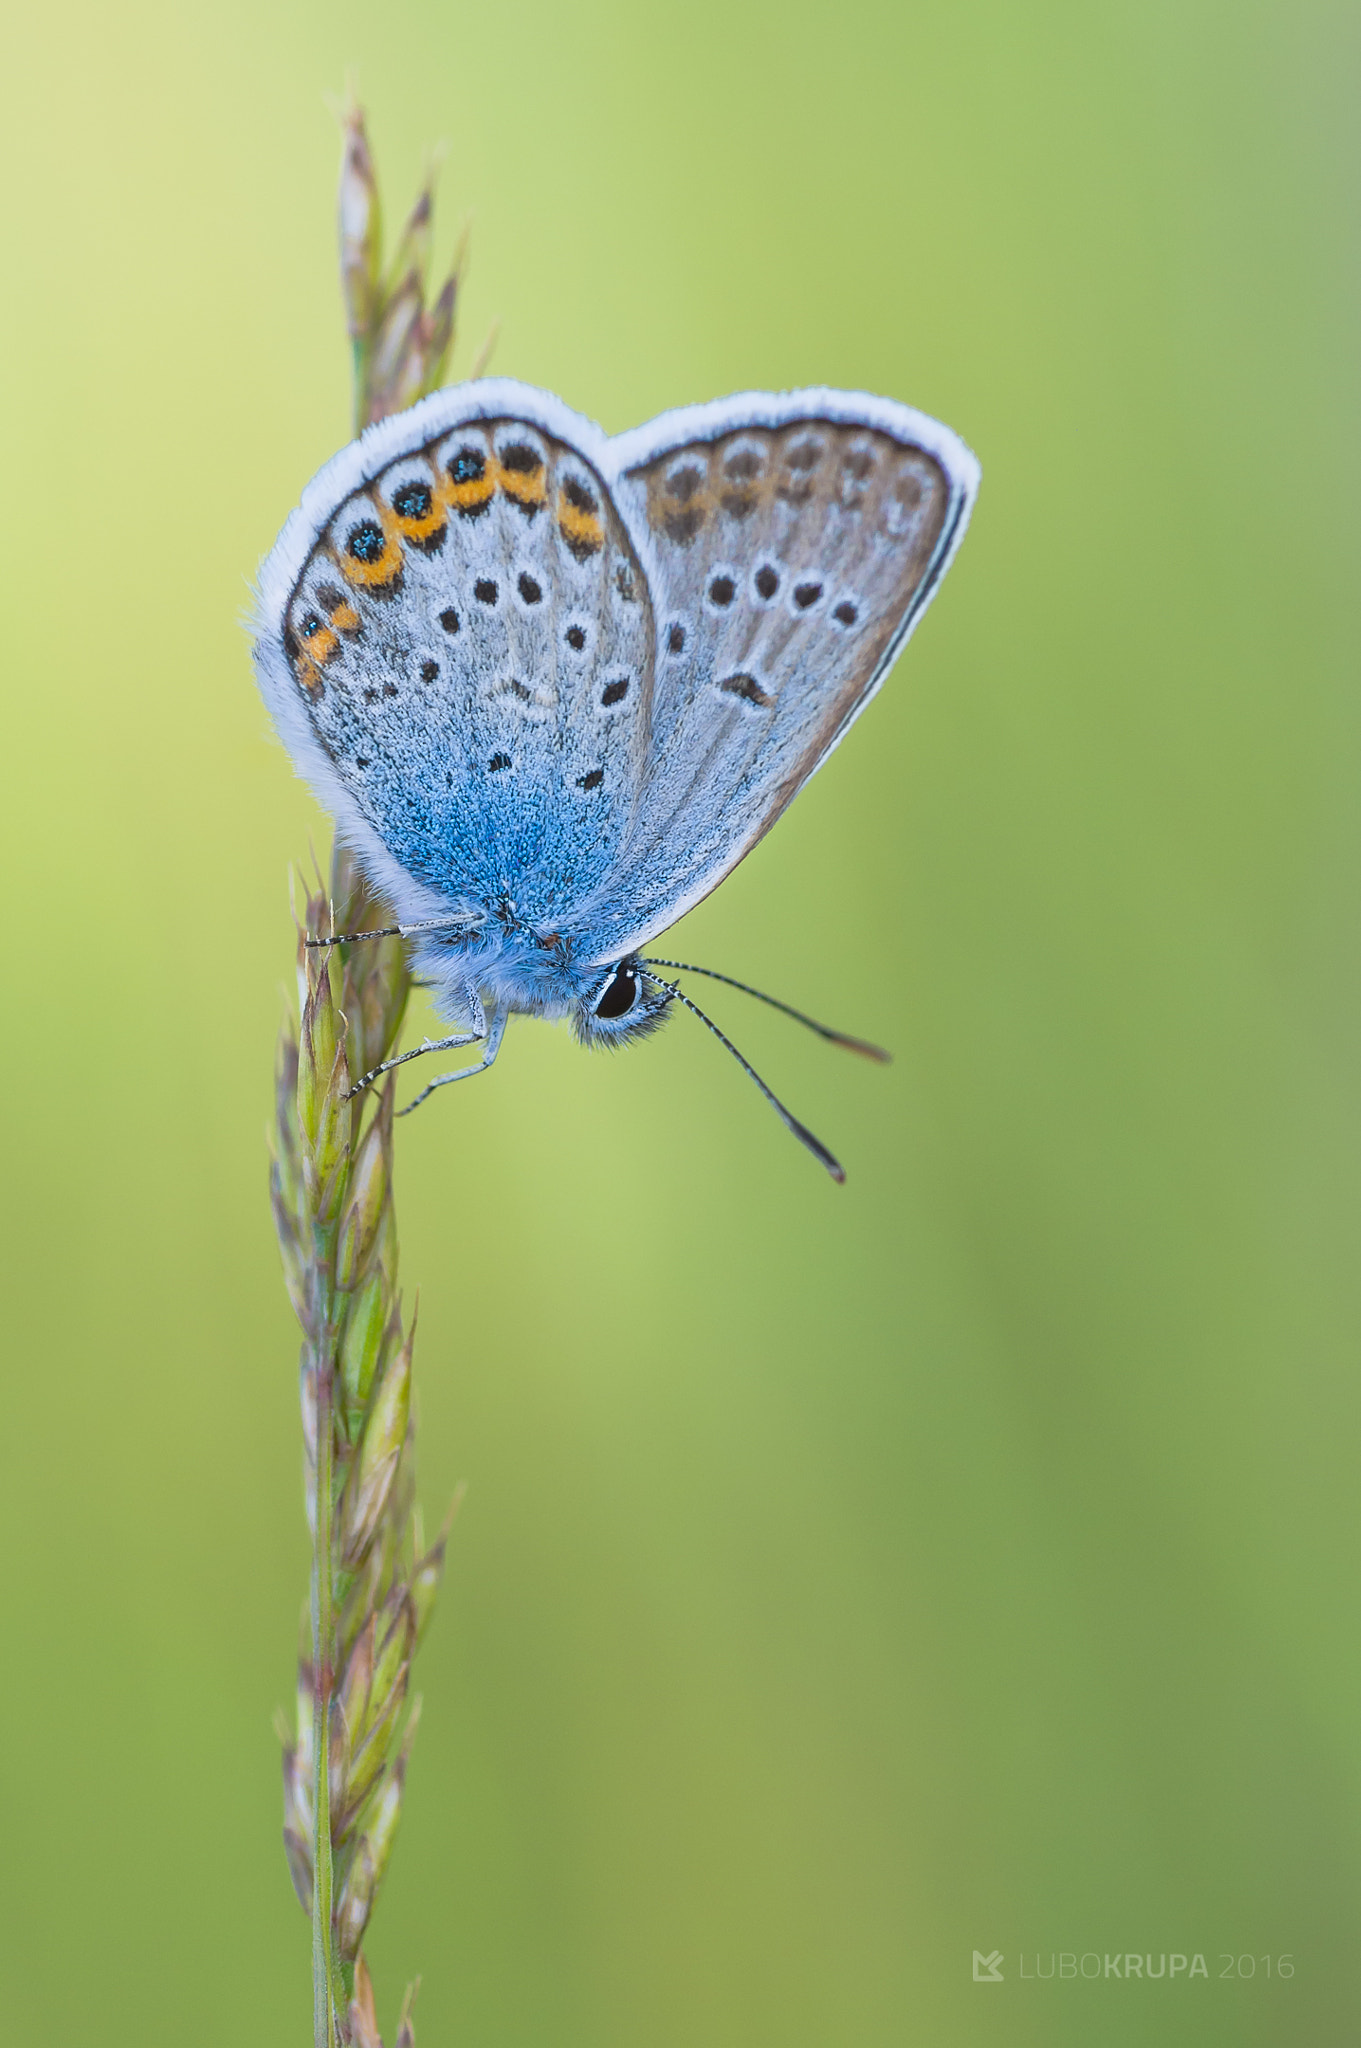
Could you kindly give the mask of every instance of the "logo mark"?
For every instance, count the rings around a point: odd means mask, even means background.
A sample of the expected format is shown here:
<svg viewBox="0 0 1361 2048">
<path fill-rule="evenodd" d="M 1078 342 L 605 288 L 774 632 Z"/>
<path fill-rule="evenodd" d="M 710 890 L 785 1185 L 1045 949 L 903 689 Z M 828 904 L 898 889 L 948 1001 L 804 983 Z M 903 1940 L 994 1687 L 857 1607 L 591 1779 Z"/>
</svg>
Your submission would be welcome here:
<svg viewBox="0 0 1361 2048">
<path fill-rule="evenodd" d="M 1003 1982 L 1003 1974 L 1000 1966 L 1003 1959 L 1002 1952 L 996 1950 L 986 1955 L 975 1949 L 972 1953 L 972 1966 L 973 1982 Z"/>
</svg>

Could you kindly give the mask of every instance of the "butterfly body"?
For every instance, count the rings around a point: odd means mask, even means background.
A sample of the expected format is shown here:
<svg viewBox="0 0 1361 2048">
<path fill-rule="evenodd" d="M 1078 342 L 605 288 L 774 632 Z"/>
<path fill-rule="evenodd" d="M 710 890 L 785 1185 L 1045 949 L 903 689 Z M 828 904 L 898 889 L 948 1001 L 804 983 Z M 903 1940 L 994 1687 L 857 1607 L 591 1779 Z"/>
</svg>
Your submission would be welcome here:
<svg viewBox="0 0 1361 2048">
<path fill-rule="evenodd" d="M 291 755 L 406 926 L 419 925 L 413 960 L 452 1020 L 481 1031 L 486 1009 L 571 1017 L 585 1038 L 632 1036 L 656 1022 L 670 997 L 636 963 L 639 949 L 707 894 L 761 837 L 867 704 L 937 587 L 965 529 L 979 477 L 974 457 L 946 427 L 883 399 L 823 390 L 747 395 L 676 412 L 613 440 L 549 395 L 508 380 L 485 380 L 440 392 L 370 429 L 315 477 L 261 570 L 254 656 L 261 690 Z"/>
</svg>

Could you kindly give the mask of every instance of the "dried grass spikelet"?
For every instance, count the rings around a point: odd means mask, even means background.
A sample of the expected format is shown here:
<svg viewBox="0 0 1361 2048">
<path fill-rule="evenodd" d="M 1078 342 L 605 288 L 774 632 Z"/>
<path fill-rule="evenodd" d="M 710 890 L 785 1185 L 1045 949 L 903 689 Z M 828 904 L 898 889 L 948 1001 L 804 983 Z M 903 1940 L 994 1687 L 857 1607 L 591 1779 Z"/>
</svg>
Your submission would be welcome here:
<svg viewBox="0 0 1361 2048">
<path fill-rule="evenodd" d="M 457 306 L 467 259 L 467 231 L 460 236 L 452 265 L 432 304 L 426 306 L 437 155 L 431 158 L 424 183 L 388 264 L 383 264 L 380 200 L 362 108 L 352 99 L 342 111 L 344 143 L 338 207 L 342 283 L 348 330 L 354 351 L 357 424 L 362 426 L 401 410 L 444 382 L 454 346 Z M 485 365 L 485 349 L 472 373 L 477 376 Z"/>
<path fill-rule="evenodd" d="M 350 2038 L 354 2048 L 384 2048 L 377 2026 L 372 1984 L 366 1965 L 361 1957 L 356 1967 L 354 1996 L 349 2011 Z M 393 2048 L 414 2048 L 414 2028 L 410 2012 L 420 1985 L 418 1979 L 406 1989 Z"/>
</svg>

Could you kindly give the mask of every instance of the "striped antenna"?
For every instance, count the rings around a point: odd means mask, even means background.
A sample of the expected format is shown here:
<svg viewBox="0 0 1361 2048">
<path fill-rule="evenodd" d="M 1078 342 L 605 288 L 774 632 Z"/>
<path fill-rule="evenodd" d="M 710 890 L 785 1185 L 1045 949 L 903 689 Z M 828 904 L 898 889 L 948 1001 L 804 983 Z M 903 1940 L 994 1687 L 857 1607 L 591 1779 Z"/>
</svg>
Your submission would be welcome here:
<svg viewBox="0 0 1361 2048">
<path fill-rule="evenodd" d="M 698 1018 L 730 1053 L 757 1087 L 788 1129 L 819 1161 L 837 1184 L 844 1184 L 846 1173 L 834 1156 L 809 1129 L 795 1118 L 717 1025 L 677 985 L 645 970 L 647 979 L 665 990 Z"/>
</svg>

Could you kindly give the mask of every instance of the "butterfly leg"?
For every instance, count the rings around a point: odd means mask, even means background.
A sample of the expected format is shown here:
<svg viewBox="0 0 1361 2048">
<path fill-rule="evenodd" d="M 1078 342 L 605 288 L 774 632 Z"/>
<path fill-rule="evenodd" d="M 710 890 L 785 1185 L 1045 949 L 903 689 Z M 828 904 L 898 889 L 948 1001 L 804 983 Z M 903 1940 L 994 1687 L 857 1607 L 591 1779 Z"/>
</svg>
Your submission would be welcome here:
<svg viewBox="0 0 1361 2048">
<path fill-rule="evenodd" d="M 476 989 L 470 983 L 464 990 L 471 1029 L 436 1041 L 425 1039 L 421 1045 L 381 1063 L 359 1078 L 348 1091 L 346 1099 L 351 1099 L 384 1074 L 413 1059 L 430 1053 L 462 1048 L 487 1037 L 487 1024 L 485 1008 Z"/>
<path fill-rule="evenodd" d="M 345 1100 L 352 1099 L 384 1074 L 409 1061 L 429 1053 L 457 1049 L 475 1042 L 485 1034 L 476 1032 L 466 1032 L 435 1041 L 427 1039 L 419 1046 L 383 1062 L 359 1078 L 348 1091 Z"/>
<path fill-rule="evenodd" d="M 476 1064 L 438 1077 L 430 1083 L 397 1114 L 407 1115 L 422 1103 L 437 1089 L 450 1083 L 471 1077 L 487 1069 L 495 1060 L 500 1049 L 508 1013 L 506 1007 L 498 1009 L 487 1035 L 486 1049 L 481 1060 Z"/>
</svg>

